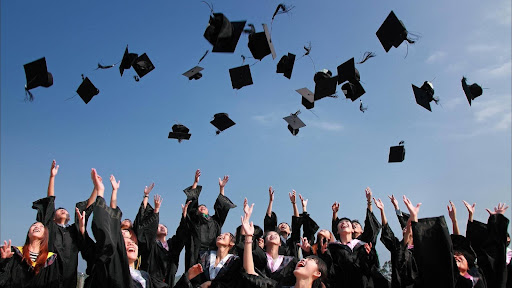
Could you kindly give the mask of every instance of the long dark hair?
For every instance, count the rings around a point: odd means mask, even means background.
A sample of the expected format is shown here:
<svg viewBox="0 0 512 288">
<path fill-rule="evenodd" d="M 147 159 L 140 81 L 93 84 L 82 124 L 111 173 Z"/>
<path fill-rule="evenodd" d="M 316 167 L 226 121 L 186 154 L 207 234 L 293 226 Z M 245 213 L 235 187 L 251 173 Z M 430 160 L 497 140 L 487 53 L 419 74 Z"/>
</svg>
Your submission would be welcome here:
<svg viewBox="0 0 512 288">
<path fill-rule="evenodd" d="M 35 264 L 34 271 L 37 275 L 44 266 L 47 259 L 48 253 L 48 245 L 49 233 L 47 227 L 43 225 L 44 229 L 43 239 L 41 241 L 39 249 L 39 253 L 36 259 Z M 23 247 L 23 259 L 28 265 L 32 267 L 33 263 L 30 257 L 30 249 L 29 251 L 30 243 L 29 235 L 30 231 L 30 228 L 27 234 L 25 243 Z M 30 227 L 31 227 L 35 224 L 41 222 L 34 222 Z"/>
<path fill-rule="evenodd" d="M 314 280 L 312 284 L 312 288 L 319 288 L 323 287 L 323 288 L 327 287 L 322 283 L 326 281 L 328 277 L 327 272 L 328 274 L 327 266 L 326 264 L 322 259 L 315 255 L 311 255 L 306 257 L 307 259 L 311 259 L 315 261 L 316 262 L 318 267 L 318 271 L 321 273 L 320 277 Z"/>
</svg>

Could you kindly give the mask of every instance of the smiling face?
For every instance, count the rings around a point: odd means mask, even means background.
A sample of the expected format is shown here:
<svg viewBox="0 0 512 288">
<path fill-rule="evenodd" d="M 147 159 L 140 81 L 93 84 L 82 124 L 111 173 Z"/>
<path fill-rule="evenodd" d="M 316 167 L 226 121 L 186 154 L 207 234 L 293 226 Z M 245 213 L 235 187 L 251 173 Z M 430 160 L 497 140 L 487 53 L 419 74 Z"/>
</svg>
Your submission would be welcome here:
<svg viewBox="0 0 512 288">
<path fill-rule="evenodd" d="M 311 258 L 304 258 L 298 262 L 295 269 L 293 273 L 297 280 L 308 279 L 308 278 L 312 280 L 312 281 L 320 277 L 322 273 L 319 270 L 319 266 L 317 262 L 313 259 Z"/>
<path fill-rule="evenodd" d="M 167 227 L 165 225 L 161 224 L 158 225 L 157 236 L 167 236 L 168 232 Z"/>
<path fill-rule="evenodd" d="M 55 211 L 54 220 L 56 223 L 61 224 L 66 224 L 69 222 L 70 218 L 70 216 L 67 210 L 63 208 L 60 208 Z"/>
<path fill-rule="evenodd" d="M 357 237 L 363 233 L 363 231 L 362 227 L 359 222 L 353 221 L 352 223 L 352 227 L 354 231 L 355 237 Z"/>
<path fill-rule="evenodd" d="M 352 234 L 354 231 L 351 221 L 347 219 L 342 219 L 338 224 L 337 229 L 338 227 L 338 233 L 339 235 L 346 234 Z"/>
<path fill-rule="evenodd" d="M 227 232 L 219 235 L 216 239 L 216 243 L 217 247 L 221 247 L 234 246 L 234 238 L 232 234 L 228 232 Z"/>
<path fill-rule="evenodd" d="M 32 225 L 29 229 L 29 231 L 28 236 L 31 241 L 34 240 L 42 240 L 44 237 L 45 228 L 43 224 L 41 222 L 37 222 L 33 224 Z"/>
<path fill-rule="evenodd" d="M 134 240 L 133 242 L 133 239 L 129 237 L 124 237 L 125 246 L 128 259 L 129 263 L 130 264 L 134 263 L 137 259 L 138 255 L 138 246 Z"/>
<path fill-rule="evenodd" d="M 291 234 L 290 227 L 287 223 L 283 222 L 278 225 L 278 229 L 280 234 L 286 237 L 290 234 Z"/>
<path fill-rule="evenodd" d="M 278 233 L 274 231 L 271 231 L 267 233 L 265 237 L 265 246 L 267 247 L 270 245 L 276 245 L 280 246 L 281 245 L 281 241 L 280 237 Z"/>
<path fill-rule="evenodd" d="M 208 211 L 209 212 L 207 207 L 205 205 L 201 205 L 199 206 L 198 207 L 198 212 L 203 214 L 208 215 Z"/>
</svg>

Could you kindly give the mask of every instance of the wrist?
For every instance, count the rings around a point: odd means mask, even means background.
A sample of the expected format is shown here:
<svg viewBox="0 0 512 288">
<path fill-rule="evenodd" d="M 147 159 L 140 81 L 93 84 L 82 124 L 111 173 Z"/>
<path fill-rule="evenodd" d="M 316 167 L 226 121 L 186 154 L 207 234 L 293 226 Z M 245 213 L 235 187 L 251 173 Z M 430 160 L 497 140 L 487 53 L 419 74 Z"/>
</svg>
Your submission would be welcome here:
<svg viewBox="0 0 512 288">
<path fill-rule="evenodd" d="M 143 198 L 149 198 L 149 195 L 148 194 L 144 194 Z"/>
</svg>

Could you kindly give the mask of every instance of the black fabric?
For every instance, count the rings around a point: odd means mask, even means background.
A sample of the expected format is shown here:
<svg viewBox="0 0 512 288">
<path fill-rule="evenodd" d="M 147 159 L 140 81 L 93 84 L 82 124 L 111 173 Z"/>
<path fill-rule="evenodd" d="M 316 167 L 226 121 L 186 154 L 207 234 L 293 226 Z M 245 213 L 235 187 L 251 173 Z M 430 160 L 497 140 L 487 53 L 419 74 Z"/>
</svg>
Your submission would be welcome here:
<svg viewBox="0 0 512 288">
<path fill-rule="evenodd" d="M 252 288 L 272 288 L 277 287 L 278 283 L 274 280 L 264 276 L 258 275 L 254 275 L 248 274 L 244 272 L 242 275 L 243 287 Z"/>
<path fill-rule="evenodd" d="M 61 287 L 75 287 L 77 282 L 78 252 L 85 249 L 83 245 L 85 245 L 84 238 L 79 231 L 78 225 L 78 221 L 75 217 L 75 223 L 65 227 L 59 226 L 54 222 L 55 210 L 55 196 L 50 196 L 38 200 L 34 202 L 32 208 L 37 211 L 36 221 L 43 223 L 49 232 L 49 241 L 48 249 L 58 255 L 57 260 L 57 264 L 59 268 L 61 283 Z M 80 211 L 86 211 L 86 220 L 90 215 L 93 209 L 86 209 L 87 200 L 76 204 Z"/>
<path fill-rule="evenodd" d="M 482 223 L 475 220 L 467 223 L 466 237 L 469 239 L 474 250 L 477 255 L 477 263 L 482 270 L 488 287 L 506 287 L 507 283 L 506 247 L 507 230 L 509 221 L 506 217 L 500 214 L 494 214 L 489 217 L 487 224 Z"/>
<path fill-rule="evenodd" d="M 298 258 L 293 256 L 284 256 L 285 258 L 279 267 L 273 273 L 269 268 L 267 262 L 266 252 L 260 248 L 253 251 L 253 260 L 255 269 L 258 274 L 274 280 L 280 286 L 292 286 L 295 282 L 295 277 L 293 272 L 298 262 Z"/>
<path fill-rule="evenodd" d="M 202 187 L 198 185 L 196 189 L 189 187 L 184 190 L 187 197 L 186 203 L 192 201 L 188 207 L 186 221 L 186 228 L 188 232 L 185 239 L 185 270 L 187 270 L 199 261 L 199 252 L 201 251 L 216 250 L 216 237 L 221 234 L 221 229 L 225 221 L 230 209 L 236 207 L 229 198 L 221 194 L 219 194 L 214 205 L 215 214 L 212 216 L 207 215 L 206 217 L 198 214 L 198 200 Z"/>
<path fill-rule="evenodd" d="M 302 219 L 299 217 L 292 216 L 291 233 L 289 238 L 284 241 L 281 237 L 281 245 L 279 248 L 278 254 L 288 256 L 298 257 L 298 247 L 296 244 L 300 242 L 300 231 L 302 224 Z M 264 220 L 264 231 L 276 231 L 279 235 L 279 232 L 276 213 L 272 212 L 270 218 L 266 213 Z"/>
<path fill-rule="evenodd" d="M 207 253 L 201 263 L 204 272 L 193 279 L 192 283 L 201 284 L 206 281 L 211 281 L 211 288 L 218 287 L 223 287 L 227 288 L 236 287 L 240 287 L 241 279 L 241 273 L 243 269 L 243 262 L 241 258 L 237 256 L 233 255 L 225 264 L 220 270 L 216 276 L 215 279 L 211 280 L 209 274 L 209 253 Z"/>
<path fill-rule="evenodd" d="M 61 287 L 60 282 L 60 274 L 59 267 L 56 261 L 55 261 L 58 255 L 49 256 L 46 261 L 45 266 L 41 269 L 37 275 L 34 272 L 33 267 L 27 264 L 23 259 L 22 252 L 16 247 L 11 247 L 11 251 L 15 253 L 12 257 L 5 259 L 0 259 L 0 287 L 9 288 L 14 287 L 19 288 L 31 287 L 29 288 L 46 287 L 54 288 Z"/>
</svg>

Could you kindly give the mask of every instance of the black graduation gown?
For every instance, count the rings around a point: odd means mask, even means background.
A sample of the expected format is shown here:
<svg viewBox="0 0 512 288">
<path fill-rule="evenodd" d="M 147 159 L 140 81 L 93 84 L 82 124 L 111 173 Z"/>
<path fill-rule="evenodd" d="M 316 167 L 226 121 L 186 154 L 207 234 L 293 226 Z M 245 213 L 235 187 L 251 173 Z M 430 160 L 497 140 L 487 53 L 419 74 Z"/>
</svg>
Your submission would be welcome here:
<svg viewBox="0 0 512 288">
<path fill-rule="evenodd" d="M 139 287 L 139 285 L 131 276 L 123 237 L 120 227 L 122 213 L 118 206 L 115 210 L 106 205 L 106 203 L 103 197 L 98 196 L 95 203 L 94 208 L 92 226 L 93 235 L 96 240 L 94 263 L 91 269 L 91 273 L 87 279 L 91 279 L 87 283 L 86 288 L 94 287 L 95 288 L 116 288 Z M 152 288 L 151 278 L 141 271 L 142 277 L 148 277 L 146 280 L 146 288 Z"/>
<path fill-rule="evenodd" d="M 160 242 L 156 239 L 159 220 L 159 213 L 154 213 L 153 207 L 148 203 L 145 210 L 142 203 L 134 222 L 139 243 L 139 254 L 141 257 L 141 262 L 140 269 L 148 272 L 151 276 L 153 281 L 154 287 L 172 287 L 174 283 L 177 270 L 178 269 L 180 253 L 184 245 L 182 236 L 185 231 L 185 220 L 182 218 L 174 236 L 166 240 L 169 250 L 166 250 Z"/>
<path fill-rule="evenodd" d="M 302 223 L 301 217 L 292 216 L 291 231 L 291 235 L 285 241 L 281 236 L 281 245 L 279 248 L 278 254 L 288 256 L 298 257 L 298 247 L 296 244 L 300 242 L 300 231 Z M 272 211 L 270 218 L 266 213 L 264 219 L 264 231 L 275 231 L 279 233 L 278 228 L 277 218 L 276 214 Z"/>
<path fill-rule="evenodd" d="M 391 277 L 391 288 L 410 288 L 414 287 L 415 280 L 419 275 L 413 254 L 413 251 L 409 249 L 400 241 L 395 237 L 389 225 L 386 223 L 382 228 L 381 241 L 388 250 L 390 251 L 392 268 Z"/>
<path fill-rule="evenodd" d="M 56 261 L 57 255 L 51 252 L 48 253 L 48 256 L 44 267 L 40 269 L 39 274 L 35 274 L 32 266 L 28 265 L 23 259 L 22 251 L 22 247 L 11 247 L 11 251 L 15 253 L 12 257 L 5 259 L 0 259 L 0 287 L 7 288 L 36 288 L 43 287 L 56 288 L 60 287 L 60 275 L 59 267 Z"/>
<path fill-rule="evenodd" d="M 349 246 L 338 243 L 329 243 L 327 253 L 319 253 L 318 255 L 327 265 L 329 272 L 329 284 L 333 287 L 368 288 L 374 288 L 371 272 L 371 268 L 376 264 L 372 254 L 368 254 L 365 249 L 363 243 L 356 245 L 352 251 Z"/>
<path fill-rule="evenodd" d="M 284 255 L 284 259 L 278 268 L 273 272 L 272 272 L 268 266 L 266 252 L 259 247 L 255 250 L 253 250 L 253 259 L 255 270 L 257 273 L 268 278 L 275 280 L 278 286 L 289 286 L 295 284 L 295 277 L 293 272 L 298 262 L 298 258 L 293 256 L 288 256 Z"/>
<path fill-rule="evenodd" d="M 509 220 L 504 216 L 500 214 L 494 214 L 489 217 L 487 224 L 482 223 L 475 220 L 472 222 L 468 222 L 467 226 L 466 237 L 469 239 L 474 250 L 477 255 L 477 263 L 482 270 L 488 287 L 498 287 L 496 288 L 506 287 L 507 281 L 506 246 L 507 231 Z"/>
<path fill-rule="evenodd" d="M 37 210 L 36 221 L 43 223 L 49 229 L 49 251 L 53 251 L 58 254 L 57 261 L 61 275 L 61 287 L 76 287 L 77 279 L 78 255 L 79 251 L 84 249 L 84 238 L 79 231 L 78 222 L 75 215 L 75 223 L 65 227 L 58 225 L 54 222 L 55 208 L 55 196 L 50 196 L 38 200 L 34 202 L 32 208 Z M 86 217 L 89 217 L 93 209 L 86 209 L 86 201 L 76 203 L 76 206 L 82 211 L 86 210 Z M 75 214 L 73 211 L 71 213 Z"/>
<path fill-rule="evenodd" d="M 229 198 L 221 194 L 219 194 L 214 205 L 215 215 L 204 217 L 198 214 L 198 201 L 202 186 L 198 185 L 196 189 L 192 189 L 191 186 L 185 189 L 184 191 L 187 196 L 187 199 L 185 203 L 192 201 L 188 207 L 186 221 L 186 228 L 189 232 L 185 242 L 185 270 L 198 263 L 200 255 L 199 256 L 200 251 L 216 250 L 216 239 L 221 233 L 221 229 L 226 219 L 230 209 L 236 207 Z"/>
</svg>

